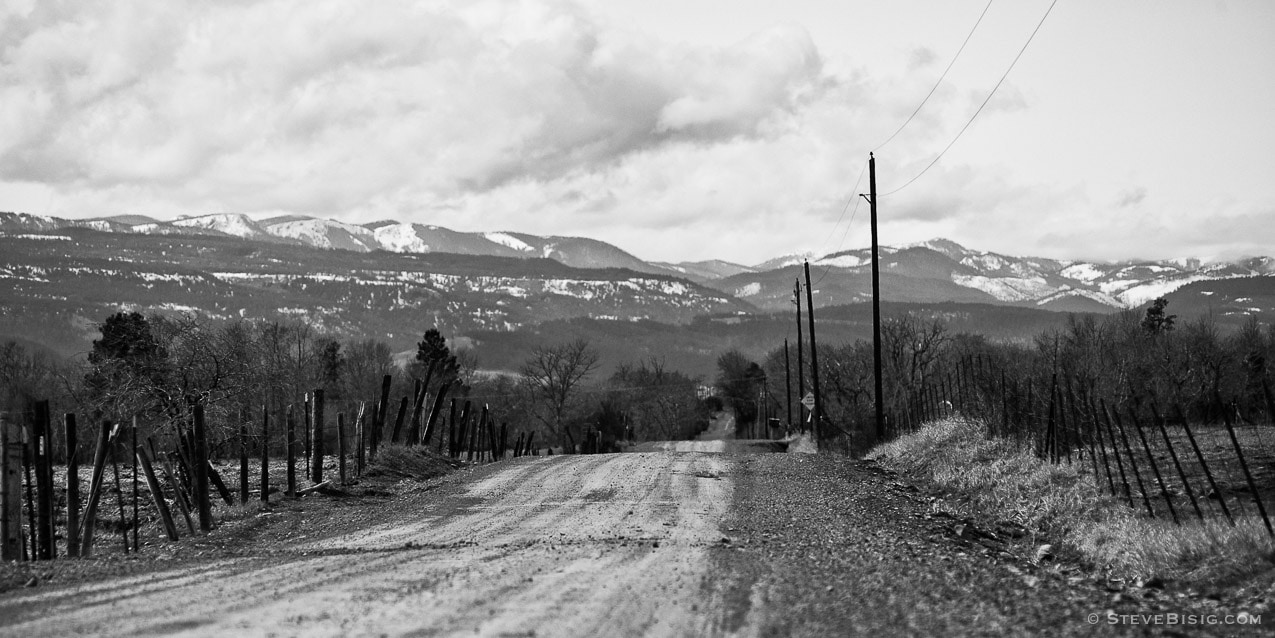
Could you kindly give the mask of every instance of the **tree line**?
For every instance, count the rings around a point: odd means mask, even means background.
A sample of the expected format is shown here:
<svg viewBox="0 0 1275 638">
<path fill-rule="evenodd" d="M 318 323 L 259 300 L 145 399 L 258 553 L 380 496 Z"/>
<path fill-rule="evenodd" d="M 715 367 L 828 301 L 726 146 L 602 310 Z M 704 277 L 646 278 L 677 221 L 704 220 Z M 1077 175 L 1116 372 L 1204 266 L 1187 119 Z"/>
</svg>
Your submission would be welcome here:
<svg viewBox="0 0 1275 638">
<path fill-rule="evenodd" d="M 98 325 L 101 335 L 84 358 L 66 360 L 13 341 L 0 344 L 0 408 L 12 419 L 23 419 L 35 400 L 50 400 L 55 413 L 72 412 L 88 417 L 84 422 L 138 418 L 147 434 L 172 434 L 198 404 L 208 418 L 213 451 L 228 452 L 244 416 L 264 408 L 273 412 L 303 403 L 307 394 L 322 388 L 330 412 L 354 414 L 360 402 L 377 400 L 384 375 L 393 376 L 392 396 L 412 396 L 417 380 L 429 379 L 425 391 L 434 396 L 447 385 L 448 396 L 490 406 L 496 417 L 525 432 L 537 432 L 536 440 L 567 449 L 579 447 L 588 432 L 601 432 L 604 443 L 691 437 L 706 426 L 709 412 L 697 392 L 701 380 L 667 368 L 659 358 L 623 362 L 609 378 L 595 379 L 600 354 L 587 340 L 577 339 L 535 347 L 517 370 L 483 371 L 472 349 L 452 347 L 436 327 L 424 331 L 415 352 L 395 353 L 387 343 L 373 339 L 339 339 L 305 322 L 249 320 L 214 322 L 192 316 L 117 312 Z"/>
<path fill-rule="evenodd" d="M 1250 422 L 1275 420 L 1275 399 L 1272 395 L 1272 367 L 1275 363 L 1275 327 L 1252 317 L 1237 330 L 1225 331 L 1208 315 L 1183 322 L 1168 312 L 1166 299 L 1158 299 L 1144 311 L 1125 311 L 1102 317 L 1072 314 L 1063 327 L 1046 330 L 1027 341 L 992 341 L 981 335 L 952 331 L 945 322 L 905 312 L 882 320 L 883 398 L 886 415 L 898 420 L 925 387 L 970 370 L 1005 376 L 1012 382 L 1025 384 L 1034 379 L 1038 401 L 1046 401 L 1051 379 L 1061 379 L 1118 410 L 1152 401 L 1180 404 L 1193 422 L 1219 422 L 1226 415 Z M 860 450 L 870 443 L 875 417 L 872 343 L 860 340 L 850 343 L 819 345 L 818 357 L 824 416 L 830 432 Z M 743 417 L 784 416 L 791 395 L 795 421 L 810 418 L 796 403 L 797 374 L 803 374 L 807 389 L 812 386 L 808 356 L 805 370 L 797 370 L 795 352 L 779 346 L 755 364 L 735 351 L 720 358 L 718 387 Z"/>
</svg>

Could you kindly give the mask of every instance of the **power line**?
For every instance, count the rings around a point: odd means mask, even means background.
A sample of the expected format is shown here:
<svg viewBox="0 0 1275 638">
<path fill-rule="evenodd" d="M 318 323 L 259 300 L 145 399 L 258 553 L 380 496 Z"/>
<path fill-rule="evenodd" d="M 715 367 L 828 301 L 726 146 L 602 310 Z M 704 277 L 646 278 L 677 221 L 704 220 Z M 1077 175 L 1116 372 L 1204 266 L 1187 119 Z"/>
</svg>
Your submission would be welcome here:
<svg viewBox="0 0 1275 638">
<path fill-rule="evenodd" d="M 856 193 L 866 171 L 867 165 L 866 162 L 862 165 L 860 173 L 853 188 L 849 199 L 847 199 L 842 211 L 829 236 L 832 236 L 840 225 L 845 216 L 846 211 L 849 210 L 851 201 L 859 201 Z M 850 220 L 847 224 L 846 230 L 843 234 L 842 243 L 849 230 L 850 226 L 855 218 L 853 213 Z M 818 252 L 823 253 L 825 248 L 829 245 L 826 241 L 820 248 Z M 840 249 L 841 243 L 838 246 L 833 252 Z M 855 210 L 857 213 L 857 202 Z"/>
<path fill-rule="evenodd" d="M 847 222 L 846 228 L 836 250 L 829 254 L 834 254 L 839 251 L 844 244 L 853 223 L 862 200 L 862 197 L 854 196 L 855 206 L 849 222 Z M 823 272 L 813 285 L 818 285 L 827 276 L 833 264 L 830 261 L 825 267 Z M 864 163 L 864 170 L 861 170 L 860 176 L 855 185 L 852 191 L 857 192 L 862 179 L 864 171 L 868 165 Z"/>
<path fill-rule="evenodd" d="M 892 195 L 902 190 L 913 183 L 932 168 L 956 142 L 970 126 L 990 101 L 1024 53 L 1052 11 L 1058 0 L 1053 0 L 1029 37 L 1004 73 L 983 102 L 948 145 L 919 173 L 895 189 L 877 196 L 882 197 Z"/>
<path fill-rule="evenodd" d="M 947 66 L 925 97 L 903 124 L 887 139 L 873 148 L 874 151 L 878 151 L 896 137 L 916 116 L 936 91 L 965 48 L 992 4 L 993 0 L 989 0 L 987 4 L 960 47 Z"/>
<path fill-rule="evenodd" d="M 994 1 L 988 1 L 978 18 L 947 66 L 926 95 L 902 125 L 898 127 L 890 137 L 872 150 L 878 150 L 893 140 L 915 117 L 925 105 L 941 84 L 964 50 Z M 855 203 L 855 208 L 835 249 L 830 253 L 824 254 L 834 254 L 841 250 L 849 233 L 861 202 L 861 198 L 856 195 L 867 168 L 867 162 L 862 165 L 860 173 L 851 192 L 851 198 Z M 850 200 L 847 200 L 833 229 L 832 234 L 836 231 L 849 208 Z M 832 265 L 828 264 L 815 282 L 817 286 L 829 273 Z M 821 248 L 819 252 L 823 253 L 825 249 Z"/>
</svg>

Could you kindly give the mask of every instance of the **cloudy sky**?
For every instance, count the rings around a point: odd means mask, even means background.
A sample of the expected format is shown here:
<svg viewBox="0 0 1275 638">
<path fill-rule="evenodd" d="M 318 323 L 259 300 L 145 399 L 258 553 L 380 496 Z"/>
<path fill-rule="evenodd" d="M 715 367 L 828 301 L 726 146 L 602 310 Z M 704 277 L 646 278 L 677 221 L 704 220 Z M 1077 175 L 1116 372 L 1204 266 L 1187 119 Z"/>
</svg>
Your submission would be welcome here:
<svg viewBox="0 0 1275 638">
<path fill-rule="evenodd" d="M 931 169 L 909 184 L 959 133 L 999 81 L 1051 5 L 1051 0 L 849 2 L 838 0 L 553 0 L 177 2 L 6 0 L 0 4 L 0 209 L 75 218 L 120 214 L 301 213 L 361 223 L 387 218 L 465 229 L 595 236 L 651 260 L 725 259 L 748 264 L 791 252 L 825 253 L 868 245 L 867 207 L 854 194 L 867 191 L 866 159 L 876 151 L 882 242 L 891 245 L 945 236 L 977 249 L 1070 258 L 1275 255 L 1275 3 L 1268 0 L 1058 0 L 1016 66 L 968 129 Z M 982 20 L 946 77 L 916 116 L 892 138 L 939 80 L 981 14 Z"/>
</svg>

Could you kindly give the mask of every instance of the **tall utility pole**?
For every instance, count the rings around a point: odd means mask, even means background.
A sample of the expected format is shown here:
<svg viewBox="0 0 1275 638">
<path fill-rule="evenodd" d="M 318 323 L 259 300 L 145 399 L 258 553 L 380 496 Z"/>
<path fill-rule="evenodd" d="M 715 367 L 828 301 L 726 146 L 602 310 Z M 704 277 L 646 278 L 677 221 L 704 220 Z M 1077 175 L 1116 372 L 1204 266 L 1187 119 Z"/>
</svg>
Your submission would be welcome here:
<svg viewBox="0 0 1275 638">
<path fill-rule="evenodd" d="M 791 376 L 789 350 L 789 344 L 787 339 L 784 340 L 785 382 L 786 404 L 786 419 L 785 424 L 787 429 L 791 431 L 792 419 L 792 409 Z"/>
<path fill-rule="evenodd" d="M 879 260 L 877 221 L 877 195 L 874 157 L 870 151 L 869 169 L 870 187 L 869 199 L 871 215 L 870 222 L 871 229 L 873 308 L 873 334 L 875 411 L 875 441 L 881 441 L 884 435 L 884 403 L 882 373 Z"/>
<path fill-rule="evenodd" d="M 805 396 L 803 347 L 801 313 L 801 288 L 800 279 L 795 280 L 794 297 L 794 302 L 796 306 L 797 336 L 797 362 L 798 396 L 800 402 Z M 805 431 L 805 417 L 802 407 L 799 403 L 798 411 L 799 425 L 799 431 Z"/>
<path fill-rule="evenodd" d="M 812 427 L 816 441 L 820 440 L 822 433 L 822 425 L 821 420 L 823 413 L 819 385 L 816 342 L 815 337 L 815 323 L 809 263 L 805 260 L 804 267 L 806 286 L 809 331 L 811 347 L 811 361 L 812 387 L 814 398 L 814 408 L 812 412 Z"/>
</svg>

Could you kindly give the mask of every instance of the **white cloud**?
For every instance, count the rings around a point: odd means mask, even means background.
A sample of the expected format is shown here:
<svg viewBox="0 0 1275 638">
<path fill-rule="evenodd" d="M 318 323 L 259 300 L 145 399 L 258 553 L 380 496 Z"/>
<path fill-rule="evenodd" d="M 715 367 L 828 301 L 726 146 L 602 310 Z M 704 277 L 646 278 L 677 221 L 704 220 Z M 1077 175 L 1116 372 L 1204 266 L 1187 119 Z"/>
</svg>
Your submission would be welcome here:
<svg viewBox="0 0 1275 638">
<path fill-rule="evenodd" d="M 369 6 L 333 0 L 267 0 L 260 2 L 84 2 L 45 0 L 0 6 L 0 210 L 28 201 L 37 212 L 73 217 L 129 212 L 168 216 L 221 212 L 311 213 L 358 223 L 386 217 L 473 230 L 592 235 L 651 259 L 764 258 L 797 250 L 834 250 L 844 230 L 846 203 L 868 187 L 852 184 L 872 146 L 886 140 L 926 94 L 950 51 L 941 39 L 911 40 L 901 52 L 908 64 L 878 65 L 821 50 L 805 27 L 768 20 L 725 44 L 699 45 L 605 20 L 599 7 L 566 0 L 386 0 Z M 1047 151 L 997 157 L 1002 138 L 1035 143 L 1028 117 L 1044 102 L 1038 84 L 1020 92 L 1014 81 L 1031 78 L 1026 65 L 1000 92 L 957 146 L 915 186 L 883 202 L 883 224 L 901 244 L 938 232 L 980 248 L 1003 249 L 1029 235 L 1102 226 L 1102 213 L 1075 220 L 1079 205 L 1103 210 L 1119 199 L 1114 187 L 1085 185 L 1078 173 L 1045 174 L 1058 164 Z M 918 116 L 883 151 L 879 184 L 884 191 L 915 175 L 961 127 L 996 75 L 944 81 Z M 1005 60 L 980 65 L 974 57 L 955 68 L 999 71 Z M 845 240 L 861 246 L 862 215 Z M 1159 195 L 1163 184 L 1139 178 L 1120 185 L 1147 183 Z M 1000 244 L 977 235 L 995 231 Z M 725 239 L 706 245 L 705 234 Z"/>
</svg>

